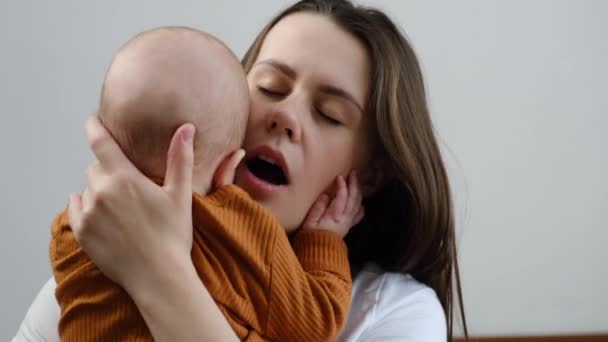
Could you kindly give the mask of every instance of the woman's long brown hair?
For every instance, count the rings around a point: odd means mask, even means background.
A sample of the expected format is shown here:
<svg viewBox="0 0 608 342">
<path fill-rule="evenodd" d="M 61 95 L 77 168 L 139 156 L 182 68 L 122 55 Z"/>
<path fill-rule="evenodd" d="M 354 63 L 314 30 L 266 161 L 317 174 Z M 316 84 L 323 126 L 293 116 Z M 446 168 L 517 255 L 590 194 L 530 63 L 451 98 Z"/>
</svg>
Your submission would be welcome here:
<svg viewBox="0 0 608 342">
<path fill-rule="evenodd" d="M 377 145 L 373 152 L 373 158 L 366 173 L 373 176 L 369 180 L 379 184 L 377 191 L 367 197 L 364 202 L 366 213 L 364 220 L 352 229 L 345 239 L 349 248 L 349 257 L 355 274 L 365 263 L 374 262 L 386 271 L 406 273 L 433 289 L 442 305 L 448 325 L 448 341 L 453 337 L 453 302 L 457 300 L 465 337 L 468 336 L 463 304 L 456 250 L 454 215 L 448 178 L 435 135 L 428 108 L 422 73 L 416 56 L 411 46 L 395 24 L 381 10 L 355 5 L 345 0 L 304 0 L 296 3 L 280 13 L 263 29 L 243 58 L 243 67 L 248 72 L 255 61 L 265 38 L 271 28 L 284 17 L 297 12 L 307 12 L 327 16 L 343 29 L 358 38 L 367 48 L 372 63 L 371 90 L 367 114 L 372 116 L 372 136 Z"/>
</svg>

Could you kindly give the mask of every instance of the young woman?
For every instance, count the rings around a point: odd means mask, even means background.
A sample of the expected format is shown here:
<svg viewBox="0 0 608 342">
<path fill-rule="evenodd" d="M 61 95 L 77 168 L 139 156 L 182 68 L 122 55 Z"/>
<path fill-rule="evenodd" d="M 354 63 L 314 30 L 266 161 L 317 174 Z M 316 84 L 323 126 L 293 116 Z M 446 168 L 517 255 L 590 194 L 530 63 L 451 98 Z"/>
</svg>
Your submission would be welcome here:
<svg viewBox="0 0 608 342">
<path fill-rule="evenodd" d="M 462 314 L 450 188 L 428 111 L 422 75 L 414 52 L 397 27 L 382 12 L 337 0 L 312 0 L 298 2 L 281 13 L 263 29 L 245 56 L 243 62 L 250 88 L 251 110 L 244 147 L 248 154 L 237 170 L 236 182 L 274 214 L 286 228 L 298 227 L 317 198 L 340 176 L 357 169 L 365 192 L 365 218 L 346 235 L 354 278 L 352 303 L 341 341 L 444 341 L 451 338 L 453 303 L 458 298 Z M 105 274 L 125 288 L 139 308 L 157 341 L 234 340 L 235 336 L 194 271 L 190 257 L 192 233 L 190 210 L 192 148 L 186 127 L 178 128 L 170 149 L 166 185 L 158 188 L 135 170 L 103 128 L 88 123 L 88 136 L 98 160 L 88 173 L 88 199 L 72 196 L 70 202 L 72 226 L 83 248 Z M 51 279 L 35 300 L 16 338 L 56 340 L 58 316 Z M 254 167 L 257 150 L 270 150 L 285 161 L 281 176 L 271 177 Z"/>
</svg>

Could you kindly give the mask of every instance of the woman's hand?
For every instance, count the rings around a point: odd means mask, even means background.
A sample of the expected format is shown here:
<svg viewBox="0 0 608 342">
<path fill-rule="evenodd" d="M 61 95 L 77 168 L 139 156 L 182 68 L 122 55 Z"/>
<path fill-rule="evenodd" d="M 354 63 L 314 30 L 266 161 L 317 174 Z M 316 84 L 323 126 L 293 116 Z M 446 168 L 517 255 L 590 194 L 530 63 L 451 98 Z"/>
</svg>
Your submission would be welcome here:
<svg viewBox="0 0 608 342">
<path fill-rule="evenodd" d="M 83 249 L 104 274 L 122 286 L 133 299 L 156 341 L 238 341 L 236 335 L 200 280 L 191 259 L 192 237 L 192 183 L 194 126 L 186 123 L 176 130 L 169 148 L 164 186 L 158 186 L 140 173 L 124 155 L 119 147 L 97 118 L 93 117 L 86 122 L 86 133 L 92 149 L 98 160 L 87 172 L 88 187 L 82 195 L 71 195 L 68 214 L 72 229 Z M 233 170 L 244 154 L 240 151 L 227 157 L 216 179 L 218 185 L 230 182 Z"/>
<path fill-rule="evenodd" d="M 105 275 L 125 288 L 139 288 L 139 283 L 149 281 L 154 272 L 170 272 L 169 265 L 162 265 L 169 261 L 180 264 L 191 265 L 192 231 L 191 217 L 193 146 L 194 127 L 190 124 L 184 124 L 176 131 L 169 148 L 164 186 L 159 186 L 140 173 L 126 157 L 96 116 L 86 122 L 86 134 L 97 160 L 87 171 L 87 188 L 82 195 L 71 195 L 69 206 L 69 220 L 75 235 L 84 250 Z"/>
</svg>

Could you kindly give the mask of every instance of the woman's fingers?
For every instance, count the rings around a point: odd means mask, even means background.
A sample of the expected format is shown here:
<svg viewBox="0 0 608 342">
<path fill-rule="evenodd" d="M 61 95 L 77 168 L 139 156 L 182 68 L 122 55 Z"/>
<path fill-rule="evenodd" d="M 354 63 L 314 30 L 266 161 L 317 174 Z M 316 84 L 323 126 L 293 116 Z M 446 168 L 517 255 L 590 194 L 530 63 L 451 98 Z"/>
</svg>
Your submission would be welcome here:
<svg viewBox="0 0 608 342">
<path fill-rule="evenodd" d="M 81 196 L 72 196 L 68 205 L 68 218 L 72 226 L 76 238 L 85 252 L 108 277 L 126 288 L 136 284 L 168 254 L 175 254 L 182 258 L 189 258 L 192 246 L 192 191 L 193 145 L 194 127 L 190 124 L 182 125 L 174 134 L 168 155 L 166 178 L 164 187 L 160 187 L 141 174 L 125 156 L 97 118 L 90 118 L 86 125 L 87 136 L 98 161 L 89 167 L 86 174 L 88 186 Z M 145 252 L 151 250 L 156 252 L 151 254 Z"/>
<path fill-rule="evenodd" d="M 90 189 L 87 185 L 80 196 L 81 208 L 82 211 L 85 212 L 92 206 L 91 193 Z"/>
<path fill-rule="evenodd" d="M 220 165 L 216 171 L 214 175 L 214 186 L 219 187 L 225 185 L 234 183 L 235 172 L 238 165 L 242 159 L 245 155 L 245 151 L 242 149 L 238 149 L 232 153 L 222 161 Z"/>
<path fill-rule="evenodd" d="M 342 176 L 338 176 L 336 181 L 337 185 L 337 189 L 336 194 L 328 208 L 328 212 L 334 220 L 339 220 L 344 213 L 344 211 L 348 195 L 348 190 L 344 179 Z"/>
<path fill-rule="evenodd" d="M 179 127 L 173 135 L 170 145 L 167 158 L 167 166 L 164 184 L 164 188 L 173 195 L 175 199 L 191 200 L 192 192 L 193 155 L 193 141 L 195 133 L 195 127 L 191 124 L 187 123 Z"/>
<path fill-rule="evenodd" d="M 82 202 L 80 194 L 72 194 L 69 196 L 68 209 L 68 220 L 71 227 L 74 232 L 79 231 L 82 220 Z"/>
<path fill-rule="evenodd" d="M 97 116 L 91 116 L 86 122 L 85 127 L 86 135 L 92 150 L 98 160 L 106 171 L 112 171 L 123 170 L 126 168 L 134 168 L 119 146 L 100 121 Z"/>
<path fill-rule="evenodd" d="M 81 197 L 82 207 L 84 211 L 98 204 L 99 204 L 101 195 L 107 194 L 107 183 L 108 179 L 107 175 L 107 171 L 104 170 L 99 162 L 96 161 L 88 167 L 86 173 L 86 177 L 87 185 Z"/>
</svg>

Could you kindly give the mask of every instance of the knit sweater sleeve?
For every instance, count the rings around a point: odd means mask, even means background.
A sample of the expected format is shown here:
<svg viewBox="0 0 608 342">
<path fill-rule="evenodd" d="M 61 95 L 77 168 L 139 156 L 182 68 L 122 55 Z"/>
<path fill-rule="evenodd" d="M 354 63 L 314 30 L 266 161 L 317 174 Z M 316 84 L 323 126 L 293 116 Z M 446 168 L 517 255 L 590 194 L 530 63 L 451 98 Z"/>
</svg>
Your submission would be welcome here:
<svg viewBox="0 0 608 342">
<path fill-rule="evenodd" d="M 51 228 L 50 257 L 53 274 L 57 284 L 55 295 L 61 310 L 61 314 L 58 328 L 61 341 L 153 341 L 152 337 L 146 325 L 135 304 L 123 289 L 104 275 L 92 262 L 78 244 L 68 223 L 67 211 L 63 211 L 55 219 Z"/>
<path fill-rule="evenodd" d="M 277 238 L 273 260 L 269 310 L 267 325 L 268 334 L 276 341 L 333 341 L 344 327 L 349 307 L 352 283 L 346 246 L 343 240 L 333 232 L 321 230 L 300 230 L 295 235 L 290 246 L 285 235 Z"/>
<path fill-rule="evenodd" d="M 216 275 L 226 273 L 226 279 L 204 279 L 205 284 L 216 300 L 241 313 L 243 321 L 248 321 L 265 338 L 274 341 L 333 341 L 344 325 L 350 301 L 351 279 L 346 246 L 342 239 L 334 233 L 320 230 L 302 230 L 296 233 L 291 244 L 285 231 L 271 215 L 239 188 L 230 186 L 218 190 L 206 199 L 216 204 L 210 208 L 211 214 L 224 224 L 221 232 L 204 232 L 207 246 L 214 246 L 214 257 L 222 260 L 222 272 L 212 272 Z M 235 268 L 229 267 L 228 259 L 234 260 Z M 207 269 L 220 269 L 210 264 Z M 226 247 L 225 253 L 218 245 Z M 217 225 L 209 224 L 207 229 Z M 209 276 L 208 272 L 201 277 Z"/>
</svg>

